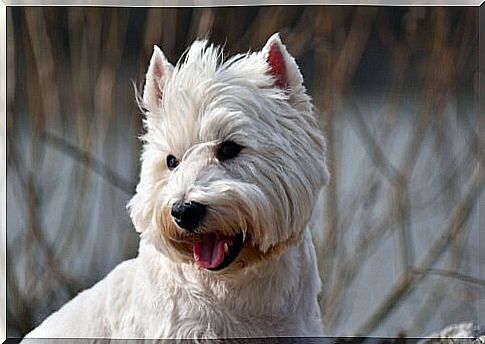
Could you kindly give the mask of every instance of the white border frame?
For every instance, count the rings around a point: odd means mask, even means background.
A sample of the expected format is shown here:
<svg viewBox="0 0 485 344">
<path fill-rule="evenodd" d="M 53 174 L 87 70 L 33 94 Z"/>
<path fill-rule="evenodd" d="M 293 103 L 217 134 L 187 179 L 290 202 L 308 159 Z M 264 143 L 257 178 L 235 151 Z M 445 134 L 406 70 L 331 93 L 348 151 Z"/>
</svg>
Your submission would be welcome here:
<svg viewBox="0 0 485 344">
<path fill-rule="evenodd" d="M 210 7 L 233 6 L 258 6 L 281 5 L 357 5 L 380 6 L 469 6 L 478 7 L 482 5 L 485 0 L 407 0 L 403 1 L 397 0 L 380 1 L 366 0 L 337 0 L 333 1 L 311 0 L 286 0 L 282 1 L 268 0 L 249 0 L 245 2 L 241 0 L 165 0 L 161 1 L 149 0 L 137 1 L 136 5 L 133 0 L 45 0 L 41 1 L 29 0 L 0 0 L 0 109 L 0 164 L 1 168 L 0 173 L 0 274 L 2 279 L 0 285 L 0 329 L 0 340 L 3 344 L 6 339 L 6 221 L 6 209 L 7 203 L 6 196 L 7 190 L 6 175 L 6 85 L 7 63 L 6 59 L 7 51 L 6 14 L 7 6 L 97 6 L 120 7 Z M 479 88 L 483 87 L 479 81 Z M 480 12 L 480 19 L 483 17 Z"/>
</svg>

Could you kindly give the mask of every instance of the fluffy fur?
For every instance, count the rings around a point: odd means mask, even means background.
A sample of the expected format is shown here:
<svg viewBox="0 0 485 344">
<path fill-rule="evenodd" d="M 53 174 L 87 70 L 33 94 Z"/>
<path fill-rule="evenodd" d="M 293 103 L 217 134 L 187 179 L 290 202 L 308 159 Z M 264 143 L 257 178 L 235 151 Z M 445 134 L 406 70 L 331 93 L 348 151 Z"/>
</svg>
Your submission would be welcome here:
<svg viewBox="0 0 485 344">
<path fill-rule="evenodd" d="M 267 336 L 320 336 L 322 332 L 317 296 L 321 283 L 317 271 L 315 253 L 308 224 L 320 189 L 330 179 L 326 168 L 324 139 L 317 127 L 313 107 L 304 87 L 298 67 L 277 35 L 273 35 L 261 51 L 237 55 L 224 62 L 221 50 L 203 41 L 194 42 L 182 60 L 174 66 L 168 62 L 159 48 L 155 47 L 148 71 L 141 104 L 145 112 L 141 176 L 135 195 L 129 203 L 129 210 L 134 224 L 141 237 L 138 257 L 120 264 L 104 279 L 69 302 L 27 336 L 33 338 L 52 337 L 172 338 L 256 337 Z M 207 214 L 197 233 L 215 233 L 230 237 L 242 233 L 245 241 L 238 256 L 228 267 L 219 271 L 210 271 L 196 265 L 192 249 L 198 235 L 190 235 L 176 224 L 170 213 L 173 205 L 181 200 L 198 202 L 208 206 Z M 221 143 L 230 140 L 243 147 L 238 156 L 228 161 L 219 161 L 216 152 Z M 167 155 L 174 155 L 180 162 L 174 170 L 167 169 Z"/>
</svg>

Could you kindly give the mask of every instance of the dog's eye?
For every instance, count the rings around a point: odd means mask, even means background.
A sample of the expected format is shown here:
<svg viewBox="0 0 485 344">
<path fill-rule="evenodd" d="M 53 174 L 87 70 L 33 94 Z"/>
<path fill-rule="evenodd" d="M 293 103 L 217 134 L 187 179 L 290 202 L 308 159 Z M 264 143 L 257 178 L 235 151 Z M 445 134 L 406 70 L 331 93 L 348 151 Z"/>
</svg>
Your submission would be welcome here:
<svg viewBox="0 0 485 344">
<path fill-rule="evenodd" d="M 170 154 L 170 155 L 167 156 L 166 160 L 167 166 L 169 170 L 172 170 L 178 166 L 179 162 L 176 157 Z"/>
<path fill-rule="evenodd" d="M 222 161 L 235 158 L 240 152 L 241 151 L 243 147 L 240 145 L 234 142 L 230 141 L 224 141 L 218 148 L 217 154 L 217 158 L 221 161 Z"/>
</svg>

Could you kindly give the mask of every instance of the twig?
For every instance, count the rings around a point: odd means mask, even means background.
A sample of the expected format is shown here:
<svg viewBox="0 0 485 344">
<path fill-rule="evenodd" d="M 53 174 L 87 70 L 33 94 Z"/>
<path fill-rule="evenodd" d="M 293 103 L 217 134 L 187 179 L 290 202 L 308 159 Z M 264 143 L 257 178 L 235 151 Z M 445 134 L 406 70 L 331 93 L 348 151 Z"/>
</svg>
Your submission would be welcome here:
<svg viewBox="0 0 485 344">
<path fill-rule="evenodd" d="M 348 103 L 351 108 L 354 120 L 355 121 L 350 121 L 353 126 L 361 138 L 365 146 L 363 146 L 377 169 L 386 177 L 391 184 L 396 185 L 398 184 L 401 177 L 399 172 L 390 161 L 374 138 L 370 130 L 364 120 L 361 112 L 357 105 L 352 101 L 352 97 L 349 97 Z"/>
<path fill-rule="evenodd" d="M 472 276 L 461 274 L 459 272 L 433 268 L 423 269 L 414 268 L 410 270 L 414 273 L 419 274 L 437 275 L 441 276 L 455 279 L 463 281 L 468 283 L 475 284 L 482 286 L 485 286 L 485 280 L 481 279 Z"/>
<path fill-rule="evenodd" d="M 49 133 L 44 133 L 43 138 L 47 144 L 51 145 L 54 148 L 68 155 L 80 163 L 91 169 L 112 185 L 124 192 L 128 194 L 133 194 L 136 185 L 122 177 L 105 164 L 92 156 L 88 153 L 69 143 L 63 139 Z"/>
</svg>

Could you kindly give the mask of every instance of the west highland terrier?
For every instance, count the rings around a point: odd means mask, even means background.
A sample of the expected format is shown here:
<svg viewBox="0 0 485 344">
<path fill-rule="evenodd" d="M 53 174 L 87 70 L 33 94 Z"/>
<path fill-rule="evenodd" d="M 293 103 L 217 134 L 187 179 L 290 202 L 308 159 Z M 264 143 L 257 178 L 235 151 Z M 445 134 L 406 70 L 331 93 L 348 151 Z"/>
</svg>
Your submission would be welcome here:
<svg viewBox="0 0 485 344">
<path fill-rule="evenodd" d="M 322 336 L 322 328 L 317 297 L 321 286 L 310 230 L 308 226 L 320 189 L 329 179 L 325 158 L 325 143 L 317 124 L 313 106 L 303 84 L 302 74 L 293 58 L 275 33 L 261 51 L 237 55 L 224 62 L 220 49 L 203 41 L 194 41 L 183 59 L 173 67 L 156 45 L 146 76 L 146 82 L 140 102 L 145 114 L 141 176 L 134 196 L 128 205 L 133 222 L 141 237 L 138 257 L 120 264 L 104 279 L 79 295 L 45 320 L 29 337 L 189 338 L 293 336 Z"/>
</svg>

